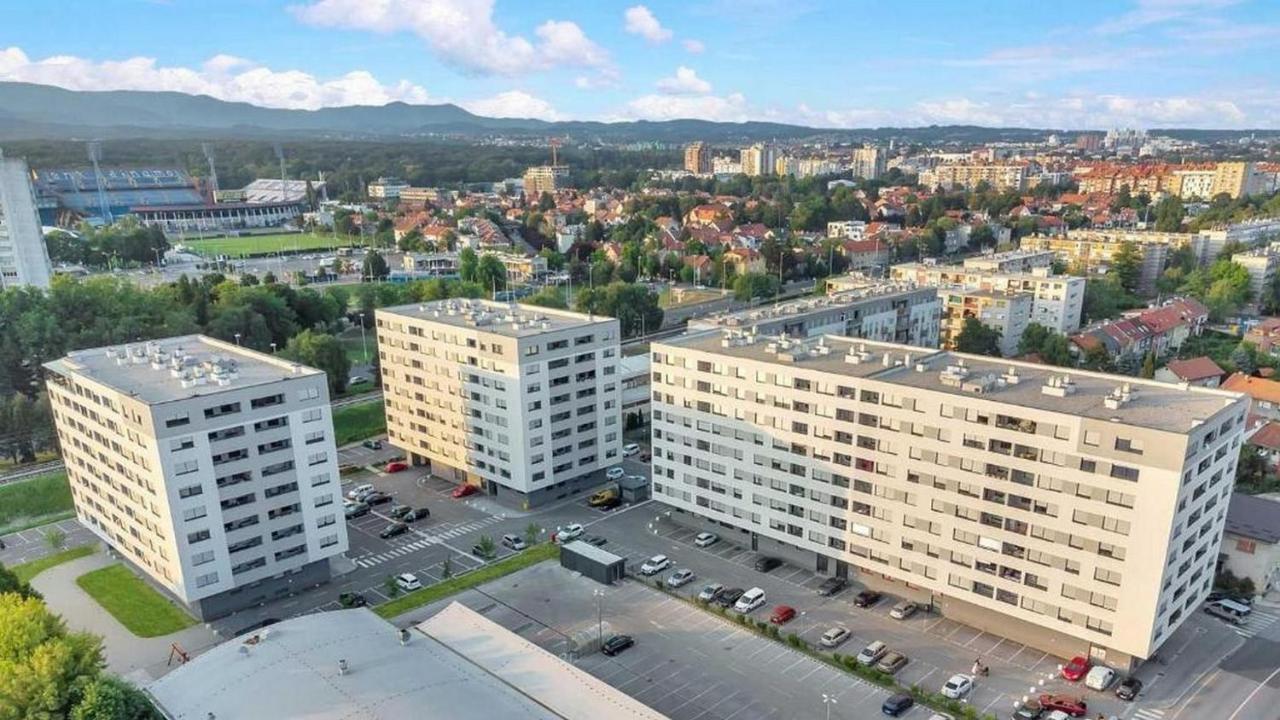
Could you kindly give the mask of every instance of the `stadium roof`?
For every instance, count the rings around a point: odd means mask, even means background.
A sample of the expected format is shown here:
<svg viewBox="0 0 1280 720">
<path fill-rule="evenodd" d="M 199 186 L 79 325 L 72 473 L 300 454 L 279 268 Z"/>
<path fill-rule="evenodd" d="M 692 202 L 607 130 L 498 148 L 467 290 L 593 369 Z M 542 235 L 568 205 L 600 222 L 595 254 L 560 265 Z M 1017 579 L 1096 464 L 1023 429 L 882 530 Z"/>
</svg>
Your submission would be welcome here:
<svg viewBox="0 0 1280 720">
<path fill-rule="evenodd" d="M 241 190 L 246 202 L 253 203 L 286 202 L 299 202 L 306 199 L 307 180 L 285 180 L 265 178 L 260 178 L 252 181 Z M 324 181 L 311 181 L 311 185 L 315 194 L 320 195 L 326 184 Z"/>
</svg>

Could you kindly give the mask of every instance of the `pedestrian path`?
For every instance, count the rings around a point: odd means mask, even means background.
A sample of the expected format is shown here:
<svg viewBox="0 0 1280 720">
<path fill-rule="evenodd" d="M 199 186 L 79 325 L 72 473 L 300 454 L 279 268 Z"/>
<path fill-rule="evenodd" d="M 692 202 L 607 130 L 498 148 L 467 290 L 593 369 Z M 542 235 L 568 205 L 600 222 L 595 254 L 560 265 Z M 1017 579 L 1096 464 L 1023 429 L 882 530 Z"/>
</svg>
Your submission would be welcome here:
<svg viewBox="0 0 1280 720">
<path fill-rule="evenodd" d="M 461 536 L 469 534 L 501 522 L 503 518 L 490 517 L 464 523 L 437 533 L 425 533 L 416 540 L 395 547 L 383 552 L 354 559 L 355 564 L 363 568 L 367 568 L 376 566 L 394 559 Z"/>
<path fill-rule="evenodd" d="M 1236 633 L 1243 637 L 1249 638 L 1257 635 L 1275 623 L 1280 619 L 1280 610 L 1274 611 L 1255 610 L 1249 614 L 1249 618 L 1243 625 L 1236 628 Z"/>
<path fill-rule="evenodd" d="M 1143 708 L 1136 711 L 1132 717 L 1132 720 L 1162 720 L 1165 714 L 1163 710 L 1152 708 Z"/>
</svg>

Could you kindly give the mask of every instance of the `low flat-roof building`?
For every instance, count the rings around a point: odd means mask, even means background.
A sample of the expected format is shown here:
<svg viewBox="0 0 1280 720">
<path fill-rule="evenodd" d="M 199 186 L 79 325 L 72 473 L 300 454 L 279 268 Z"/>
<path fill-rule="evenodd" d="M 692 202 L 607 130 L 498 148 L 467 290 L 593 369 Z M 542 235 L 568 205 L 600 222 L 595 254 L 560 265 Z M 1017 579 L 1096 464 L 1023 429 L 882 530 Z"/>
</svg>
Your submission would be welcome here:
<svg viewBox="0 0 1280 720">
<path fill-rule="evenodd" d="M 1280 588 L 1280 499 L 1266 496 L 1253 496 L 1235 492 L 1231 498 L 1227 513 L 1226 526 L 1221 552 L 1225 560 L 1224 567 L 1239 578 L 1248 578 L 1252 580 L 1257 593 L 1262 594 Z"/>
</svg>

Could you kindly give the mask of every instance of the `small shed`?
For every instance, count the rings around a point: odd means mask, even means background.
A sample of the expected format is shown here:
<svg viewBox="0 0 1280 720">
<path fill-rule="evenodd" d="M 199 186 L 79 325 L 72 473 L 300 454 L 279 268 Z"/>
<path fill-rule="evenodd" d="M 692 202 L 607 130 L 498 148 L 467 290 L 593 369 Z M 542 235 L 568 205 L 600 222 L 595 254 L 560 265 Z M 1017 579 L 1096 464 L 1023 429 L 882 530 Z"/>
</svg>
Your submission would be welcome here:
<svg viewBox="0 0 1280 720">
<path fill-rule="evenodd" d="M 561 565 L 570 570 L 577 572 L 602 584 L 610 584 L 622 580 L 625 574 L 625 559 L 582 541 L 574 541 L 564 545 L 561 549 L 560 556 Z"/>
<path fill-rule="evenodd" d="M 621 502 L 632 504 L 649 499 L 651 483 L 649 479 L 638 475 L 622 477 L 618 482 Z"/>
</svg>

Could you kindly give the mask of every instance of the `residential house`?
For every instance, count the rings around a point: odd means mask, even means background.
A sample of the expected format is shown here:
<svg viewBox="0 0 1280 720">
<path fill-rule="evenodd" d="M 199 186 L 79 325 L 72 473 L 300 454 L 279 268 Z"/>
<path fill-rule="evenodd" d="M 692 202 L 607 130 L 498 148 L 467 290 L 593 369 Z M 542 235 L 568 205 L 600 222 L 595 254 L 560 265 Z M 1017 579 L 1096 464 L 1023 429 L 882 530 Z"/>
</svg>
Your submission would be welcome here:
<svg viewBox="0 0 1280 720">
<path fill-rule="evenodd" d="M 1155 373 L 1154 378 L 1166 382 L 1183 382 L 1202 387 L 1219 387 L 1224 370 L 1206 355 L 1194 358 L 1170 360 L 1165 367 L 1158 369 Z"/>
<path fill-rule="evenodd" d="M 1233 494 L 1229 503 L 1224 534 L 1220 552 L 1225 561 L 1224 567 L 1238 577 L 1252 579 L 1256 592 L 1263 594 L 1280 587 L 1280 500 L 1267 496 L 1252 496 L 1237 492 Z"/>
</svg>

